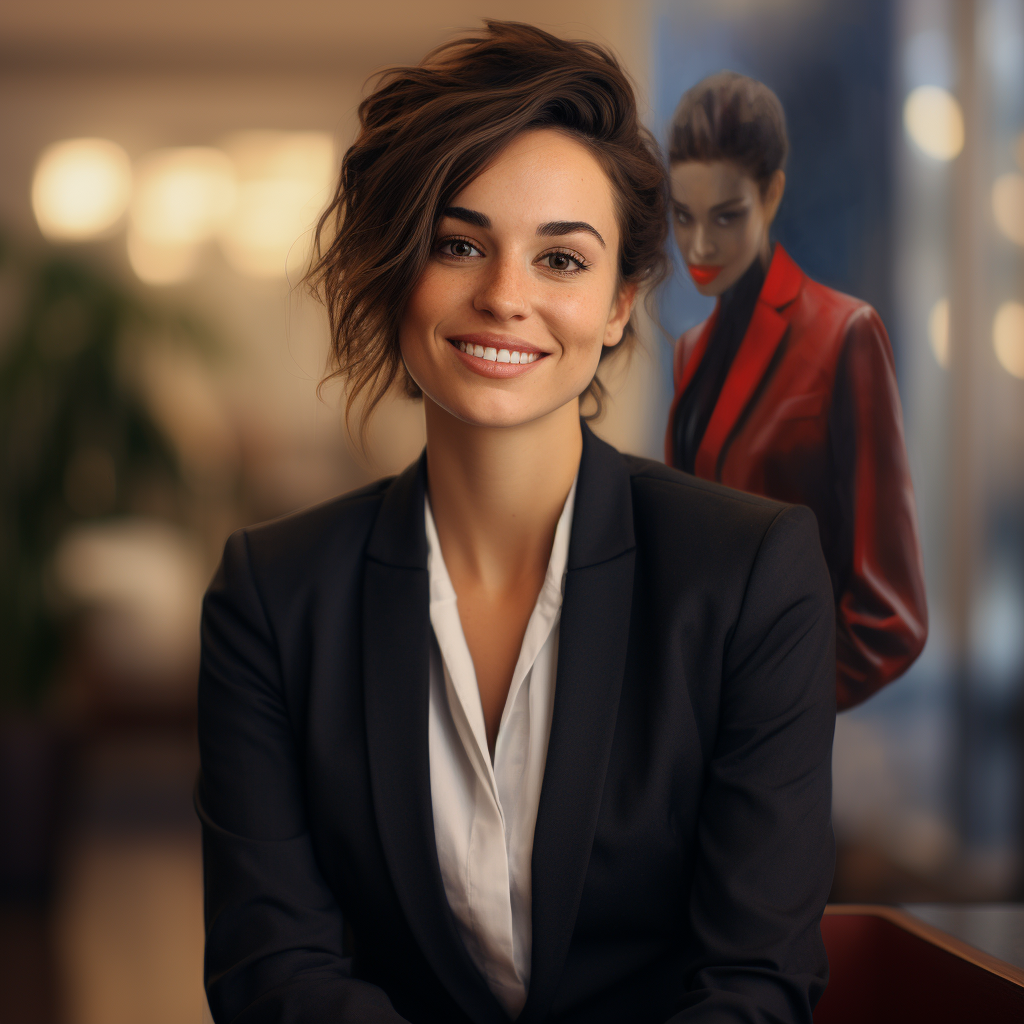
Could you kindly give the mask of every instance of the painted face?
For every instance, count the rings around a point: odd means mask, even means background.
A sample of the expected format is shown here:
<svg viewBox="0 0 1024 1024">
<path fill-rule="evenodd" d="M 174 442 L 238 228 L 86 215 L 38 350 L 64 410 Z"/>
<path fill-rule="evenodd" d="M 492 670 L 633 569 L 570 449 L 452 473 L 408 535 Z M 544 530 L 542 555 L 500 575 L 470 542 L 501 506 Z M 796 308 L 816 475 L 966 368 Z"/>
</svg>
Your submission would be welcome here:
<svg viewBox="0 0 1024 1024">
<path fill-rule="evenodd" d="M 738 280 L 759 254 L 766 256 L 769 250 L 768 231 L 782 195 L 784 177 L 781 171 L 776 172 L 764 196 L 755 180 L 738 165 L 728 162 L 707 163 L 688 161 L 674 164 L 671 169 L 674 233 L 681 254 L 699 293 L 708 296 L 718 296 Z"/>
<path fill-rule="evenodd" d="M 400 325 L 400 347 L 406 367 L 427 398 L 461 420 L 485 426 L 509 426 L 532 421 L 577 400 L 595 375 L 602 348 L 620 342 L 636 289 L 617 287 L 619 234 L 612 186 L 601 166 L 584 146 L 556 130 L 539 130 L 519 136 L 452 200 L 438 224 L 433 252 L 410 297 Z"/>
</svg>

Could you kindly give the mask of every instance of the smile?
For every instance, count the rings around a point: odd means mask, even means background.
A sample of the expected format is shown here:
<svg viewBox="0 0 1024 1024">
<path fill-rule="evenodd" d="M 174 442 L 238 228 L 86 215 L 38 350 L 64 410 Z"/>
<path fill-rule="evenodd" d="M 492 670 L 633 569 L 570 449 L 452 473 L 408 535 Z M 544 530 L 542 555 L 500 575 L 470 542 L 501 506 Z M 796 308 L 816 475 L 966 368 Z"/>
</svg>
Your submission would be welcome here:
<svg viewBox="0 0 1024 1024">
<path fill-rule="evenodd" d="M 461 352 L 492 362 L 514 364 L 532 363 L 538 359 L 541 354 L 524 352 L 503 348 L 485 347 L 478 344 L 474 345 L 459 341 L 458 346 Z"/>
<path fill-rule="evenodd" d="M 691 276 L 697 285 L 706 285 L 711 283 L 718 275 L 722 269 L 722 265 L 698 265 L 688 264 L 688 269 Z"/>
<path fill-rule="evenodd" d="M 514 336 L 492 332 L 481 332 L 450 337 L 446 339 L 458 353 L 457 357 L 468 369 L 481 376 L 496 379 L 504 379 L 528 372 L 548 355 L 531 344 Z"/>
</svg>

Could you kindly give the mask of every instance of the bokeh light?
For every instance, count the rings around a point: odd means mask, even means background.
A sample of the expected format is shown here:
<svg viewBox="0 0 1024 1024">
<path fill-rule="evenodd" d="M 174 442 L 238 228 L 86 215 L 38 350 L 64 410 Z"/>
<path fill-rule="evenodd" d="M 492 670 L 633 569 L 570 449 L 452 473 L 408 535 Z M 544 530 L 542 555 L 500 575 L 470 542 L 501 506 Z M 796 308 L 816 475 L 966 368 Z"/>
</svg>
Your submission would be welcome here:
<svg viewBox="0 0 1024 1024">
<path fill-rule="evenodd" d="M 1002 368 L 1015 377 L 1024 379 L 1024 305 L 1014 301 L 1007 301 L 999 307 L 993 320 L 993 343 L 996 356 Z"/>
<path fill-rule="evenodd" d="M 933 305 L 928 318 L 928 335 L 931 348 L 938 364 L 944 369 L 948 367 L 949 351 L 949 303 L 947 298 L 943 297 Z"/>
<path fill-rule="evenodd" d="M 131 207 L 132 226 L 137 233 L 154 243 L 176 245 L 207 241 L 232 212 L 236 190 L 233 164 L 223 151 L 209 147 L 187 147 L 153 152 L 139 161 L 136 174 L 136 185 Z"/>
<path fill-rule="evenodd" d="M 123 148 L 111 141 L 100 138 L 78 138 L 55 143 L 47 147 L 40 156 L 34 174 L 31 193 L 32 208 L 41 231 L 48 238 L 55 241 L 82 241 L 102 236 L 118 222 L 129 202 L 132 178 L 130 159 Z"/>
<path fill-rule="evenodd" d="M 991 202 L 994 220 L 998 229 L 1005 237 L 1019 245 L 1024 246 L 1024 175 L 1010 172 L 999 176 L 993 184 L 991 196 Z"/>
<path fill-rule="evenodd" d="M 905 101 L 903 113 L 904 124 L 909 136 L 922 152 L 935 159 L 945 161 L 955 158 L 964 146 L 964 121 L 959 103 L 948 90 L 935 86 L 921 86 L 912 90 Z"/>
<path fill-rule="evenodd" d="M 127 241 L 130 263 L 139 277 L 150 284 L 171 284 L 185 279 L 192 274 L 198 262 L 199 246 L 210 239 L 234 209 L 237 191 L 233 164 L 223 151 L 209 147 L 185 147 L 156 151 L 139 160 L 136 173 L 136 185 L 131 205 L 131 224 Z"/>
<path fill-rule="evenodd" d="M 225 141 L 225 150 L 233 161 L 239 181 L 237 202 L 220 235 L 224 252 L 230 264 L 241 273 L 260 278 L 282 277 L 292 268 L 301 267 L 309 253 L 310 231 L 327 200 L 335 169 L 334 143 L 330 134 L 323 132 L 299 132 L 252 131 L 235 134 Z"/>
</svg>

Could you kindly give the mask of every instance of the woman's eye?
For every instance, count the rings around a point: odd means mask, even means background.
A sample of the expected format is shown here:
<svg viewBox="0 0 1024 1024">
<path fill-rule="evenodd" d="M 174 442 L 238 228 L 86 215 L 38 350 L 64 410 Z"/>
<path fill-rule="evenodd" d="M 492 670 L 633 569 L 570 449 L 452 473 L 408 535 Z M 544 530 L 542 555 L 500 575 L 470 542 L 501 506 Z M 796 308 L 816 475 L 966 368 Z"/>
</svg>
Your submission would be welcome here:
<svg viewBox="0 0 1024 1024">
<path fill-rule="evenodd" d="M 542 257 L 548 268 L 561 273 L 572 273 L 587 269 L 587 264 L 581 256 L 560 251 L 556 251 L 547 254 Z"/>
<path fill-rule="evenodd" d="M 462 239 L 449 239 L 440 243 L 438 250 L 441 254 L 458 258 L 469 258 L 475 255 L 483 255 L 473 244 L 466 240 Z"/>
</svg>

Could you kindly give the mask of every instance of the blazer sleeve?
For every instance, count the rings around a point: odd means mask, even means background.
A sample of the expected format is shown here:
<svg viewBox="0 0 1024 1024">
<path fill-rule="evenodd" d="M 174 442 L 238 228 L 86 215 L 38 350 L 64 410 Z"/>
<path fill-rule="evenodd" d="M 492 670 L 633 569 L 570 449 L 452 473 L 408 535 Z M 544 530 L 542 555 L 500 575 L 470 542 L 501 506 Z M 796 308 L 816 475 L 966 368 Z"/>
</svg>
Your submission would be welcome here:
<svg viewBox="0 0 1024 1024">
<path fill-rule="evenodd" d="M 829 424 L 845 570 L 835 581 L 837 645 L 837 698 L 840 711 L 861 702 L 906 671 L 922 650 L 927 636 L 927 610 L 913 490 L 904 441 L 901 410 L 892 352 L 883 324 L 873 309 L 864 305 L 849 320 L 836 376 Z"/>
<path fill-rule="evenodd" d="M 206 929 L 205 984 L 211 1012 L 217 1024 L 294 1024 L 312 1022 L 402 1022 L 382 989 L 352 977 L 351 962 L 342 952 L 342 915 L 318 867 L 305 818 L 300 753 L 287 710 L 276 644 L 251 571 L 246 534 L 239 531 L 228 540 L 223 560 L 204 600 L 198 704 L 201 770 L 196 789 L 196 807 L 202 823 Z"/>
<path fill-rule="evenodd" d="M 689 905 L 695 939 L 686 1008 L 671 1018 L 672 1024 L 743 1022 L 808 1022 L 826 984 L 828 970 L 820 926 L 834 871 L 834 840 L 831 825 L 831 751 L 835 717 L 834 660 L 834 621 L 831 589 L 813 514 L 806 507 L 788 506 L 777 516 L 763 538 L 752 567 L 740 611 L 725 652 L 718 729 L 708 765 L 697 824 L 694 874 Z"/>
</svg>

